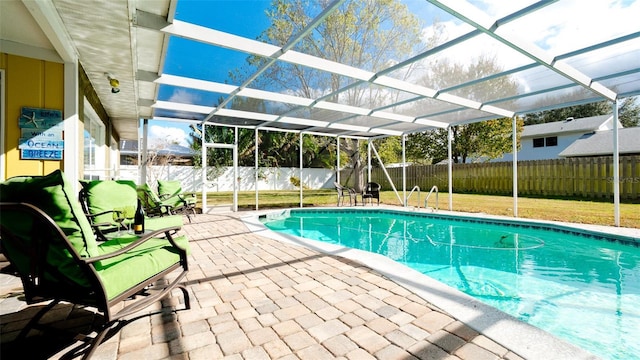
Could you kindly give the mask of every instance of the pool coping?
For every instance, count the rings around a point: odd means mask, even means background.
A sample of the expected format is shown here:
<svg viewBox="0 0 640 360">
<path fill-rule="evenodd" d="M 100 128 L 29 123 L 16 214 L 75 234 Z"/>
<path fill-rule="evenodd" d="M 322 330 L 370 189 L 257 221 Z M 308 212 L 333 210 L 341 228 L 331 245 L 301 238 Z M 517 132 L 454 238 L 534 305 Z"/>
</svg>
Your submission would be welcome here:
<svg viewBox="0 0 640 360">
<path fill-rule="evenodd" d="M 377 271 L 416 294 L 435 306 L 501 345 L 526 359 L 598 359 L 595 355 L 554 335 L 481 302 L 462 292 L 382 255 L 313 240 L 277 233 L 265 227 L 259 220 L 260 215 L 279 213 L 300 208 L 256 211 L 249 215 L 240 218 L 252 232 L 265 237 L 356 261 Z M 567 226 L 573 228 L 626 236 L 633 236 L 638 229 L 616 228 L 612 229 L 608 227 L 560 222 L 533 220 L 473 213 L 438 211 L 439 214 L 488 218 L 496 220 L 520 220 L 542 224 Z M 402 208 L 380 205 L 380 209 L 399 211 L 413 211 Z M 322 210 L 345 209 L 342 207 L 323 207 Z"/>
</svg>

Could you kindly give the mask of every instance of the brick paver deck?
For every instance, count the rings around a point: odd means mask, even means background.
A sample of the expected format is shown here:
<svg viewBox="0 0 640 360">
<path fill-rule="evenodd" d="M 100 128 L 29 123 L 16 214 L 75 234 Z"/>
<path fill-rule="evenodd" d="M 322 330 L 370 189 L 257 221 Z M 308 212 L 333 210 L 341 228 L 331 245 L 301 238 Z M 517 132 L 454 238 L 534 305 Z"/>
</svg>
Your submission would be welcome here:
<svg viewBox="0 0 640 360">
<path fill-rule="evenodd" d="M 186 224 L 182 231 L 189 236 L 192 252 L 189 261 L 190 270 L 186 282 L 192 295 L 192 309 L 141 317 L 127 325 L 97 349 L 94 359 L 276 359 L 478 359 L 520 359 L 519 356 L 433 306 L 429 302 L 367 267 L 353 261 L 265 238 L 250 232 L 235 214 L 198 215 L 193 224 Z M 26 321 L 41 304 L 28 307 L 20 298 L 20 283 L 14 276 L 2 274 L 0 280 L 2 295 L 0 300 L 2 357 L 8 359 L 20 354 L 21 358 L 62 358 L 67 351 L 77 345 L 72 339 L 62 342 L 34 333 L 21 345 L 12 341 Z M 96 318 L 90 310 L 62 304 L 45 319 L 56 326 L 78 332 L 86 332 Z M 175 305 L 182 301 L 181 293 L 177 290 L 173 297 L 162 302 L 166 306 Z"/>
</svg>

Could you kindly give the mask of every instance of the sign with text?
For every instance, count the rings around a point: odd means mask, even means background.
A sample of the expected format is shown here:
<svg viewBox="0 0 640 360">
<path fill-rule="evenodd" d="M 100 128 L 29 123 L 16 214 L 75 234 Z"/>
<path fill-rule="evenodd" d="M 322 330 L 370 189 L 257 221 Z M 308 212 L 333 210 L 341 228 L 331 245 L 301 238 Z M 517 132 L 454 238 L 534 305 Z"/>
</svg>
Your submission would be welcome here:
<svg viewBox="0 0 640 360">
<path fill-rule="evenodd" d="M 41 150 L 25 149 L 21 149 L 21 158 L 27 160 L 35 159 L 42 160 L 63 160 L 63 150 Z"/>
<path fill-rule="evenodd" d="M 63 131 L 62 112 L 59 110 L 22 107 L 19 122 L 19 126 L 21 130 L 21 136 L 19 140 L 19 147 L 21 155 L 21 159 L 28 160 L 62 160 L 64 147 Z"/>
</svg>

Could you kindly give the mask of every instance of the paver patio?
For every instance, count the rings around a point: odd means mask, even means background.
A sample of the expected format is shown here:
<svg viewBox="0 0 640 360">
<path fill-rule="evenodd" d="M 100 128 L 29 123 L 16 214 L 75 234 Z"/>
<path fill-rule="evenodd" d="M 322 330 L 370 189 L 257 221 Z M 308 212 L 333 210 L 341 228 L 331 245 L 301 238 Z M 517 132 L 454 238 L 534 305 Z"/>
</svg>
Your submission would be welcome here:
<svg viewBox="0 0 640 360">
<path fill-rule="evenodd" d="M 190 237 L 191 249 L 187 286 L 192 294 L 192 310 L 171 312 L 161 306 L 181 305 L 182 297 L 178 290 L 154 310 L 165 310 L 155 315 L 141 317 L 125 326 L 97 349 L 94 359 L 284 359 L 517 359 L 521 357 L 433 306 L 429 302 L 371 269 L 353 261 L 265 238 L 250 232 L 239 218 L 240 214 L 197 215 L 193 223 L 185 225 L 182 231 Z M 0 301 L 2 358 L 64 358 L 66 351 L 80 344 L 68 336 L 32 333 L 22 344 L 13 341 L 21 327 L 41 304 L 27 306 L 20 299 L 20 281 L 12 275 L 0 274 L 2 295 Z M 77 332 L 87 332 L 93 322 L 101 320 L 89 309 L 63 304 L 45 318 L 52 326 Z"/>
</svg>

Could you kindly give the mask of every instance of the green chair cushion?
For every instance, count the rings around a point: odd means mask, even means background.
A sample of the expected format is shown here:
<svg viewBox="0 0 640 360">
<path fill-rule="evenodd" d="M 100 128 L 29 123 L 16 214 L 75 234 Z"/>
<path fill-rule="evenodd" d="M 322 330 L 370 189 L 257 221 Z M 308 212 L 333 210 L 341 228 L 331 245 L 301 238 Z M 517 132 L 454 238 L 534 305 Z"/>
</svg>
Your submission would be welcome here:
<svg viewBox="0 0 640 360">
<path fill-rule="evenodd" d="M 194 196 L 190 195 L 185 195 L 182 190 L 181 183 L 175 180 L 158 180 L 158 193 L 165 203 L 168 203 L 175 207 L 181 207 L 187 205 L 195 205 L 196 200 Z"/>
<path fill-rule="evenodd" d="M 168 208 L 172 208 L 172 205 L 164 203 L 146 182 L 144 184 L 137 186 L 137 191 L 138 197 L 142 202 L 146 212 L 148 216 L 160 215 L 164 215 L 168 213 Z"/>
<path fill-rule="evenodd" d="M 137 207 L 137 198 L 136 185 L 133 181 L 127 180 L 97 180 L 88 182 L 81 182 L 86 192 L 86 202 L 90 214 L 95 214 L 127 206 Z M 93 219 L 95 223 L 112 223 L 112 212 L 106 214 L 97 216 Z"/>
<path fill-rule="evenodd" d="M 177 226 L 182 227 L 184 224 L 182 215 L 168 215 L 168 216 L 145 218 L 145 230 L 157 230 L 170 227 L 175 227 Z"/>
<path fill-rule="evenodd" d="M 181 183 L 179 181 L 171 180 L 158 180 L 158 192 L 160 196 L 167 195 L 176 195 L 182 193 Z"/>
<path fill-rule="evenodd" d="M 173 264 L 180 262 L 180 255 L 167 239 L 151 239 L 133 250 L 122 255 L 95 263 L 97 272 L 105 288 L 109 300 L 117 296 L 157 274 Z M 99 245 L 98 251 L 102 254 L 110 253 L 132 243 L 133 237 L 125 237 L 109 240 Z M 187 238 L 183 236 L 173 238 L 181 248 L 188 250 L 189 246 Z"/>
<path fill-rule="evenodd" d="M 95 237 L 89 222 L 74 195 L 74 191 L 70 183 L 59 169 L 46 176 L 23 176 L 11 178 L 4 182 L 0 183 L 0 202 L 22 202 L 31 204 L 39 208 L 52 218 L 62 230 L 77 253 L 82 257 L 94 256 L 99 253 Z M 73 282 L 85 287 L 89 286 L 89 282 L 82 270 L 75 262 L 67 246 L 62 243 L 59 237 L 51 236 L 52 245 L 47 253 L 46 263 L 50 266 L 44 276 L 50 279 L 61 279 L 56 275 L 52 275 L 51 272 L 62 274 Z M 0 221 L 14 232 L 21 240 L 26 245 L 30 244 L 34 226 L 32 218 L 28 217 L 15 218 L 17 214 L 8 213 L 0 216 Z M 27 257 L 12 259 L 21 273 L 29 273 L 29 269 L 23 268 L 29 264 Z"/>
<path fill-rule="evenodd" d="M 23 202 L 31 204 L 41 209 L 53 219 L 67 236 L 75 250 L 83 257 L 94 256 L 98 253 L 94 234 L 90 224 L 77 200 L 72 185 L 60 170 L 56 170 L 45 176 L 23 176 L 12 178 L 0 184 L 0 202 Z"/>
</svg>

